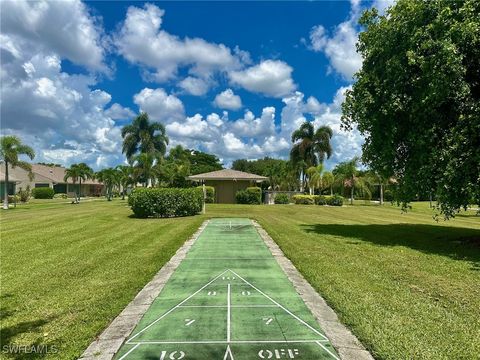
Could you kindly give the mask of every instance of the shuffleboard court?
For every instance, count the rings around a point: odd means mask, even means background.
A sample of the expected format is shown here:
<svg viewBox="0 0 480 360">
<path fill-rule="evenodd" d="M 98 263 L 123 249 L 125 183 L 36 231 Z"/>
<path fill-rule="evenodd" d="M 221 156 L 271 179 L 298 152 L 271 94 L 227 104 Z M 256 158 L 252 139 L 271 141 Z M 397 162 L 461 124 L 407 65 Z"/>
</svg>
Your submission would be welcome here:
<svg viewBox="0 0 480 360">
<path fill-rule="evenodd" d="M 218 360 L 287 359 L 338 359 L 336 352 L 299 296 L 249 219 L 222 219 L 211 219 L 184 259 L 172 275 L 158 297 L 152 304 L 116 356 L 117 360 L 130 359 L 186 359 Z"/>
</svg>

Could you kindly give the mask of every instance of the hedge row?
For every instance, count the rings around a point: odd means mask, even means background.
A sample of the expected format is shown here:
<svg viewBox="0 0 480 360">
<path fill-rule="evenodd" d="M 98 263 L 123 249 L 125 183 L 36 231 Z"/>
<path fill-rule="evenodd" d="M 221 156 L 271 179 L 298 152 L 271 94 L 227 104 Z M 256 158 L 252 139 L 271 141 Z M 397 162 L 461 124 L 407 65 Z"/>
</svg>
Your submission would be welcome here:
<svg viewBox="0 0 480 360">
<path fill-rule="evenodd" d="M 53 198 L 55 194 L 54 189 L 49 187 L 38 187 L 40 188 L 36 188 L 32 189 L 32 196 L 36 199 L 53 199 Z"/>
<path fill-rule="evenodd" d="M 128 203 L 136 217 L 144 218 L 149 217 L 166 217 L 189 216 L 197 214 L 202 210 L 203 198 L 203 193 L 201 189 L 195 188 L 137 188 L 133 190 L 128 199 Z"/>
<path fill-rule="evenodd" d="M 312 205 L 318 205 L 343 206 L 343 197 L 339 195 L 328 196 L 318 195 L 294 195 L 292 198 L 295 204 Z"/>
<path fill-rule="evenodd" d="M 211 186 L 205 186 L 206 194 L 205 202 L 208 203 L 214 203 L 215 201 L 215 188 Z M 198 186 L 197 188 L 201 190 L 203 193 L 203 186 Z"/>
<path fill-rule="evenodd" d="M 282 193 L 275 195 L 274 202 L 276 204 L 289 204 L 290 202 L 289 196 L 286 194 Z"/>
<path fill-rule="evenodd" d="M 244 190 L 241 190 L 237 191 L 236 196 L 236 202 L 239 204 L 261 204 L 262 196 L 262 191 L 260 187 L 249 187 Z"/>
</svg>

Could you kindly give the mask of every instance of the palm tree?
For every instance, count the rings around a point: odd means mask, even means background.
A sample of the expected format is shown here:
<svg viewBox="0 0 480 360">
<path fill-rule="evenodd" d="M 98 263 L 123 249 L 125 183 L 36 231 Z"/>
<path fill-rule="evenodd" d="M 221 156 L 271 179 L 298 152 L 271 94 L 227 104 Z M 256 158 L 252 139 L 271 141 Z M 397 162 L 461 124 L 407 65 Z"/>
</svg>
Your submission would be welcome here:
<svg viewBox="0 0 480 360">
<path fill-rule="evenodd" d="M 323 173 L 322 178 L 322 184 L 325 188 L 329 188 L 330 190 L 330 195 L 333 196 L 333 185 L 335 180 L 333 174 L 330 172 L 327 171 Z"/>
<path fill-rule="evenodd" d="M 323 164 L 318 164 L 320 165 L 310 167 L 306 170 L 307 176 L 308 174 L 308 179 L 309 191 L 310 195 L 314 195 L 315 188 L 321 188 L 322 186 L 322 180 Z"/>
<path fill-rule="evenodd" d="M 132 158 L 134 166 L 136 170 L 137 175 L 143 182 L 145 187 L 149 187 L 152 186 L 152 181 L 154 172 L 155 160 L 156 160 L 153 154 L 149 153 L 140 153 Z"/>
<path fill-rule="evenodd" d="M 70 177 L 72 180 L 73 185 L 74 189 L 74 201 L 71 203 L 79 203 L 79 197 L 77 193 L 77 187 L 75 186 L 77 181 L 82 175 L 82 169 L 77 165 L 79 164 L 72 164 L 69 168 L 65 170 L 64 180 L 66 183 Z"/>
<path fill-rule="evenodd" d="M 108 201 L 111 201 L 113 196 L 113 187 L 118 184 L 119 184 L 119 180 L 120 176 L 119 171 L 113 168 L 106 168 L 96 173 L 96 178 L 104 184 L 106 192 L 105 194 L 107 198 Z"/>
<path fill-rule="evenodd" d="M 81 186 L 82 184 L 82 180 L 84 181 L 88 179 L 92 179 L 94 177 L 94 173 L 93 169 L 89 167 L 86 163 L 80 163 L 75 165 L 78 169 L 79 190 L 79 194 L 78 201 L 79 202 L 82 195 L 82 190 Z"/>
<path fill-rule="evenodd" d="M 29 146 L 22 144 L 21 140 L 16 136 L 5 136 L 0 139 L 0 162 L 5 163 L 5 191 L 3 209 L 9 209 L 8 200 L 9 169 L 9 165 L 13 169 L 18 166 L 28 172 L 31 180 L 33 179 L 31 164 L 24 161 L 19 160 L 19 155 L 26 155 L 32 160 L 35 156 L 34 150 Z"/>
<path fill-rule="evenodd" d="M 123 146 L 122 151 L 130 162 L 132 161 L 134 156 L 139 153 L 146 153 L 153 154 L 155 158 L 161 158 L 165 153 L 169 140 L 166 134 L 165 127 L 160 123 L 150 121 L 147 113 L 142 112 L 134 119 L 132 123 L 123 127 L 122 130 Z"/>
<path fill-rule="evenodd" d="M 353 206 L 354 193 L 355 189 L 356 189 L 365 194 L 371 196 L 371 192 L 369 188 L 369 182 L 367 177 L 363 178 L 358 175 L 358 170 L 359 158 L 355 156 L 352 160 L 344 162 L 338 164 L 334 170 L 334 174 L 337 180 L 345 187 L 350 188 L 350 202 Z"/>
<path fill-rule="evenodd" d="M 133 167 L 124 165 L 118 165 L 115 169 L 117 170 L 119 177 L 119 184 L 121 185 L 122 189 L 122 200 L 126 200 L 125 199 L 126 190 L 128 186 L 134 183 L 133 176 Z"/>
<path fill-rule="evenodd" d="M 330 158 L 332 151 L 330 140 L 333 135 L 333 132 L 331 128 L 327 126 L 322 126 L 315 131 L 314 126 L 311 122 L 305 121 L 300 127 L 292 133 L 292 141 L 294 144 L 290 153 L 290 157 L 293 163 L 298 164 L 304 162 L 300 169 L 301 177 L 301 190 L 303 190 L 305 179 L 305 169 L 323 163 L 324 160 Z"/>
</svg>

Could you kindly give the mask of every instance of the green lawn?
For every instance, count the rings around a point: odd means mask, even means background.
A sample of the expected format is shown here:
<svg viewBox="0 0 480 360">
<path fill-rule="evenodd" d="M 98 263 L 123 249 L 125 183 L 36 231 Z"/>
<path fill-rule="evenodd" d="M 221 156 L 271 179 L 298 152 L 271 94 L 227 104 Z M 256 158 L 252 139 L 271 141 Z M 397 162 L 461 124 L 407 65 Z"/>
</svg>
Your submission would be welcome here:
<svg viewBox="0 0 480 360">
<path fill-rule="evenodd" d="M 471 212 L 460 214 L 455 220 L 435 222 L 426 204 L 415 204 L 414 209 L 404 215 L 395 207 L 365 206 L 361 203 L 355 206 L 342 208 L 290 205 L 262 206 L 208 205 L 206 217 L 229 216 L 254 218 L 259 221 L 308 280 L 336 310 L 344 323 L 348 325 L 378 359 L 475 359 L 480 352 L 480 219 Z M 11 342 L 19 344 L 55 344 L 60 352 L 46 357 L 53 359 L 72 359 L 78 356 L 90 342 L 123 308 L 200 224 L 206 216 L 175 219 L 133 219 L 125 201 L 116 200 L 110 203 L 99 200 L 76 205 L 54 202 L 18 206 L 15 210 L 1 213 L 1 311 L 2 345 Z"/>
</svg>

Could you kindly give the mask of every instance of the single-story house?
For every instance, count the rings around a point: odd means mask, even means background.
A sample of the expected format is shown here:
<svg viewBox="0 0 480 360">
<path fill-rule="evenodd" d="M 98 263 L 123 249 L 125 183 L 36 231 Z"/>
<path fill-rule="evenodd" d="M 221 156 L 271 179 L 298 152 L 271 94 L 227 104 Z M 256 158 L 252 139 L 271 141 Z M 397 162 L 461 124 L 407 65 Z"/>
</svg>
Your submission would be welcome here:
<svg viewBox="0 0 480 360">
<path fill-rule="evenodd" d="M 237 191 L 246 189 L 247 187 L 254 186 L 268 179 L 267 177 L 230 169 L 225 169 L 201 174 L 189 176 L 188 179 L 196 182 L 203 183 L 207 186 L 211 186 L 215 188 L 215 203 L 236 203 L 236 198 L 235 196 Z"/>
<path fill-rule="evenodd" d="M 103 192 L 103 184 L 95 180 L 89 179 L 82 182 L 81 189 L 79 189 L 78 179 L 74 187 L 71 177 L 66 182 L 64 179 L 66 168 L 59 166 L 52 166 L 40 164 L 32 164 L 33 179 L 30 179 L 28 172 L 18 167 L 12 169 L 9 165 L 9 180 L 15 178 L 16 180 L 16 192 L 21 188 L 24 189 L 29 185 L 31 189 L 41 187 L 49 187 L 54 189 L 55 193 L 65 193 L 72 197 L 76 189 L 80 190 L 81 196 L 100 196 Z M 4 174 L 5 169 L 2 163 L 1 173 Z M 3 179 L 5 178 L 3 174 Z"/>
</svg>

